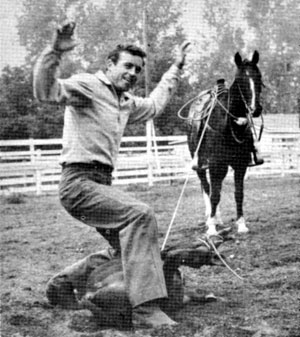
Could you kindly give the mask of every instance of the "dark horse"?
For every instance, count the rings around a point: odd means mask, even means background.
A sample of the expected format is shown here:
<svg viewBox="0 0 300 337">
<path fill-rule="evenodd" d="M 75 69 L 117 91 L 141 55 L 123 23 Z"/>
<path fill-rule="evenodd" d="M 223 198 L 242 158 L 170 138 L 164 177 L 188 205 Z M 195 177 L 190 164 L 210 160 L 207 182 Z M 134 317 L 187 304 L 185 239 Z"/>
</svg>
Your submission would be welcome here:
<svg viewBox="0 0 300 337">
<path fill-rule="evenodd" d="M 197 161 L 195 169 L 201 182 L 206 207 L 208 234 L 216 234 L 216 225 L 222 224 L 218 206 L 220 199 L 222 183 L 230 165 L 234 171 L 235 195 L 238 232 L 248 232 L 243 214 L 244 180 L 247 168 L 251 159 L 251 155 L 254 151 L 254 131 L 252 117 L 257 117 L 261 115 L 260 95 L 263 84 L 260 71 L 257 65 L 259 60 L 259 54 L 256 50 L 252 55 L 252 60 L 242 59 L 239 53 L 235 53 L 235 62 L 237 69 L 235 78 L 229 89 L 219 87 L 207 92 L 208 99 L 206 103 L 195 101 L 189 110 L 190 126 L 188 133 L 188 139 L 189 149 L 193 158 Z M 209 179 L 207 177 L 207 173 L 203 166 L 208 165 Z M 199 104 L 202 105 L 199 113 Z M 203 109 L 205 103 L 207 108 Z M 220 85 L 222 81 L 218 81 Z"/>
</svg>

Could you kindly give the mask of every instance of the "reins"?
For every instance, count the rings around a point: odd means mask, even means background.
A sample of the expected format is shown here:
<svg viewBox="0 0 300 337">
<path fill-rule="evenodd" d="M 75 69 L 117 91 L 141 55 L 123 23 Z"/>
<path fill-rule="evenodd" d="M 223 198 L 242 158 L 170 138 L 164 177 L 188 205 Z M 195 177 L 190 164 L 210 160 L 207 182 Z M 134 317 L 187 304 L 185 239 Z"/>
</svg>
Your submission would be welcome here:
<svg viewBox="0 0 300 337">
<path fill-rule="evenodd" d="M 248 113 L 246 113 L 246 117 L 249 125 L 250 127 L 253 131 L 253 133 L 255 140 L 260 141 L 262 134 L 264 126 L 264 121 L 262 112 L 260 115 L 262 122 L 259 133 L 259 135 L 257 135 L 253 119 L 253 109 L 250 108 L 245 99 L 241 89 L 239 85 L 238 84 L 239 91 L 245 106 L 248 111 Z"/>
</svg>

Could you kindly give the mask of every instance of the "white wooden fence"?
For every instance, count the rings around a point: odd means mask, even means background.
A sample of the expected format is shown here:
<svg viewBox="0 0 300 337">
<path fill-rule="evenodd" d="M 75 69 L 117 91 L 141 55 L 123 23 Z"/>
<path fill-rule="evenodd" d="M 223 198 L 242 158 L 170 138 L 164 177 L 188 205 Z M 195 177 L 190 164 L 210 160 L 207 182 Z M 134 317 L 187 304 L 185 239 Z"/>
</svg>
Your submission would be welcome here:
<svg viewBox="0 0 300 337">
<path fill-rule="evenodd" d="M 61 172 L 61 168 L 58 163 L 62 145 L 62 139 L 54 139 L 40 140 L 31 139 L 27 140 L 14 140 L 0 141 L 0 195 L 16 192 L 26 193 L 33 192 L 39 195 L 46 192 L 57 190 Z M 191 160 L 186 141 L 186 136 L 170 136 L 168 137 L 156 137 L 156 141 L 152 147 L 152 155 L 147 154 L 146 137 L 124 137 L 121 146 L 117 166 L 113 174 L 114 184 L 126 185 L 130 184 L 145 183 L 151 184 L 163 180 L 171 181 L 177 179 L 184 179 L 189 172 L 193 178 L 197 175 L 191 171 Z M 273 175 L 300 174 L 300 132 L 265 132 L 261 142 L 262 151 L 265 162 L 262 166 L 249 168 L 248 175 Z"/>
</svg>

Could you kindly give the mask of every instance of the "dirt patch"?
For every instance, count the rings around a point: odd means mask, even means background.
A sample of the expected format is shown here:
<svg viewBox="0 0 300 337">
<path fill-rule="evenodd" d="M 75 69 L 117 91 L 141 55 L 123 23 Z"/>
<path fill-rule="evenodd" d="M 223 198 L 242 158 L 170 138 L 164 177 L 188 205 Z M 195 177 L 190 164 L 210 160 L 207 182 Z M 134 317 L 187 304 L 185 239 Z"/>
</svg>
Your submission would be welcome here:
<svg viewBox="0 0 300 337">
<path fill-rule="evenodd" d="M 172 316 L 181 324 L 172 330 L 168 329 L 140 330 L 119 330 L 100 327 L 88 310 L 70 311 L 50 306 L 45 299 L 45 285 L 49 278 L 62 269 L 89 254 L 106 247 L 106 241 L 99 236 L 95 230 L 71 218 L 61 207 L 56 195 L 38 197 L 32 196 L 25 196 L 22 203 L 15 204 L 9 203 L 3 197 L 0 201 L 1 223 L 1 337 L 83 337 L 138 336 L 235 337 L 261 336 L 300 337 L 299 295 L 300 291 L 300 210 L 299 177 L 278 178 L 249 179 L 245 183 L 245 213 L 250 230 L 249 234 L 242 236 L 236 235 L 236 241 L 224 244 L 220 250 L 228 259 L 229 264 L 244 280 L 238 279 L 225 267 L 204 267 L 199 270 L 183 268 L 187 289 L 196 289 L 202 294 L 213 292 L 218 300 L 209 302 L 189 304 Z M 187 244 L 196 239 L 204 230 L 204 209 L 198 181 L 193 179 L 187 186 L 169 239 L 168 244 L 180 243 Z M 129 193 L 153 206 L 157 215 L 162 243 L 182 188 L 181 182 L 171 185 L 157 185 L 150 189 L 130 187 Z M 233 183 L 228 180 L 224 182 L 221 206 L 223 218 L 226 224 L 234 225 L 235 212 Z"/>
</svg>

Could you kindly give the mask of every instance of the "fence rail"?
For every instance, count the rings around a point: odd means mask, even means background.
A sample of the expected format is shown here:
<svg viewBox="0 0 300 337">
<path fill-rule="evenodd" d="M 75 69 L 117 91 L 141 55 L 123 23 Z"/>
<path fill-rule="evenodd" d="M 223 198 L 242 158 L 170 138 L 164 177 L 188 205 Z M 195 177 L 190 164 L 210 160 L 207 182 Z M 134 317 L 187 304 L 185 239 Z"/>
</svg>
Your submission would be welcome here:
<svg viewBox="0 0 300 337">
<path fill-rule="evenodd" d="M 27 193 L 32 192 L 39 195 L 46 192 L 57 190 L 61 169 L 58 163 L 62 145 L 62 139 L 49 139 L 43 140 L 29 139 L 27 140 L 10 140 L 0 141 L 0 194 L 7 194 L 15 192 Z M 170 136 L 166 137 L 156 137 L 156 142 L 152 144 L 152 153 L 147 152 L 147 137 L 124 137 L 122 141 L 117 166 L 113 173 L 113 183 L 121 185 L 143 183 L 153 183 L 164 180 L 171 181 L 177 179 L 183 179 L 191 169 L 191 160 L 188 149 L 185 136 Z M 275 175 L 300 174 L 300 132 L 265 132 L 261 142 L 262 154 L 266 162 L 261 166 L 249 168 L 247 175 Z M 197 176 L 192 171 L 191 177 Z"/>
</svg>

